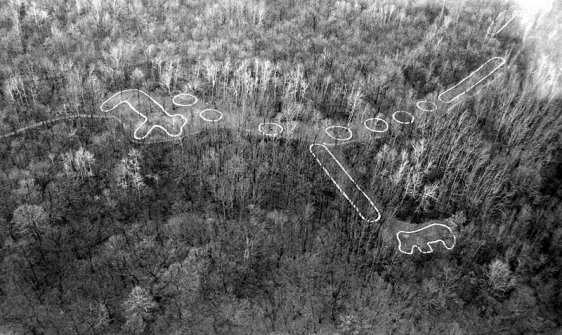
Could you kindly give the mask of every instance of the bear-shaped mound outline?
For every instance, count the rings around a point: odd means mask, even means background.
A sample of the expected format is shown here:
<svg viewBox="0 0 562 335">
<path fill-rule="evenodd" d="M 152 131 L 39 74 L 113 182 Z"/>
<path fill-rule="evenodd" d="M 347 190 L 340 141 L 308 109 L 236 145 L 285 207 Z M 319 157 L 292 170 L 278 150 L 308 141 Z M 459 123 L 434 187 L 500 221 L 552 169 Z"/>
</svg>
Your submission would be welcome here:
<svg viewBox="0 0 562 335">
<path fill-rule="evenodd" d="M 442 224 L 437 223 L 433 223 L 417 230 L 409 231 L 399 231 L 395 234 L 398 241 L 398 250 L 402 253 L 410 255 L 414 254 L 414 248 L 418 249 L 422 253 L 431 253 L 434 251 L 430 244 L 441 242 L 447 250 L 452 250 L 456 244 L 456 237 L 452 230 L 449 226 Z M 444 227 L 453 238 L 453 244 L 449 247 L 443 239 L 439 239 L 430 241 L 425 241 L 422 243 L 426 244 L 430 251 L 423 251 L 418 244 L 413 244 L 411 247 L 409 252 L 402 249 L 402 241 L 400 238 L 400 233 L 409 234 L 415 234 L 435 226 Z"/>
</svg>

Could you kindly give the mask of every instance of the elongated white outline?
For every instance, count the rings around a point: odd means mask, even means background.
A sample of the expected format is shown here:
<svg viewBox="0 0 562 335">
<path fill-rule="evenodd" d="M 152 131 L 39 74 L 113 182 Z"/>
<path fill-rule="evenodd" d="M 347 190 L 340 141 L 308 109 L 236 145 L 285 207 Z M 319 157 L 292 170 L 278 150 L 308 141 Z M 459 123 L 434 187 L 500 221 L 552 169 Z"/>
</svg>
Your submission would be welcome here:
<svg viewBox="0 0 562 335">
<path fill-rule="evenodd" d="M 110 115 L 109 116 L 101 115 L 75 114 L 77 115 L 72 115 L 54 118 L 44 121 L 43 121 L 20 128 L 12 132 L 6 134 L 0 135 L 0 139 L 9 138 L 9 137 L 24 133 L 29 130 L 35 129 L 44 126 L 61 121 L 63 121 L 78 118 L 104 119 L 111 119 L 116 120 L 119 124 L 123 125 L 123 121 L 114 116 Z M 68 135 L 71 136 L 72 134 Z"/>
<path fill-rule="evenodd" d="M 454 101 L 467 92 L 471 90 L 480 83 L 495 72 L 502 66 L 506 63 L 506 59 L 502 57 L 492 57 L 478 68 L 458 83 L 445 91 L 438 95 L 438 99 L 442 102 L 446 103 L 450 103 Z M 503 61 L 499 65 L 495 67 L 492 71 L 485 76 L 476 83 L 461 93 L 457 95 L 452 99 L 445 102 L 442 98 L 443 95 L 454 89 L 470 78 L 476 73 L 482 69 L 487 63 L 496 59 L 500 59 Z"/>
<path fill-rule="evenodd" d="M 258 125 L 258 129 L 263 135 L 268 136 L 274 137 L 277 136 L 283 132 L 284 128 L 280 124 L 272 122 L 264 122 L 266 123 L 261 123 Z M 280 130 L 279 132 L 275 133 L 268 133 L 263 130 L 263 126 L 266 125 L 273 125 L 277 126 Z"/>
<path fill-rule="evenodd" d="M 140 140 L 144 139 L 149 136 L 153 129 L 156 128 L 162 129 L 168 136 L 173 137 L 178 137 L 182 135 L 184 128 L 188 121 L 183 115 L 179 114 L 170 114 L 155 100 L 142 90 L 134 89 L 127 89 L 116 93 L 103 102 L 100 106 L 100 110 L 105 113 L 109 112 L 115 109 L 119 106 L 123 104 L 127 104 L 133 111 L 141 116 L 144 120 L 140 125 L 136 127 L 133 133 L 133 138 L 136 140 Z M 180 126 L 178 134 L 170 134 L 165 128 L 158 124 L 151 126 L 146 135 L 138 138 L 137 133 L 148 121 L 148 117 L 144 114 L 140 112 L 134 107 L 132 106 L 130 102 L 126 100 L 120 102 L 110 109 L 104 110 L 103 106 L 116 96 L 125 92 L 139 92 L 143 94 L 147 97 L 161 109 L 168 117 L 173 118 L 179 116 L 184 120 L 182 125 Z"/>
<path fill-rule="evenodd" d="M 406 111 L 397 111 L 392 114 L 392 116 L 393 120 L 400 124 L 410 124 L 414 123 L 415 119 L 413 115 L 410 113 Z M 395 117 L 397 113 L 404 113 L 408 114 L 411 118 L 411 121 L 407 122 L 400 121 Z"/>
<path fill-rule="evenodd" d="M 363 124 L 366 129 L 372 132 L 381 133 L 388 131 L 389 127 L 388 123 L 383 119 L 376 117 L 374 118 L 370 118 L 365 120 Z M 371 120 L 376 120 L 384 122 L 385 128 L 384 130 L 378 130 L 371 128 L 368 125 L 367 127 L 367 122 Z"/>
<path fill-rule="evenodd" d="M 177 95 L 175 95 L 172 99 L 172 103 L 177 106 L 184 107 L 189 107 L 194 105 L 198 102 L 198 98 L 191 94 L 185 93 L 181 93 Z M 195 101 L 190 104 L 184 104 L 176 102 L 176 98 L 180 97 L 181 96 L 188 96 L 194 99 L 194 100 Z"/>
<path fill-rule="evenodd" d="M 223 118 L 224 114 L 221 112 L 215 109 L 206 109 L 199 112 L 199 117 L 205 121 L 208 122 L 217 122 L 221 120 Z M 219 118 L 215 120 L 209 119 L 203 116 L 202 114 L 207 111 L 214 111 L 219 113 L 220 115 L 220 117 Z"/>
<path fill-rule="evenodd" d="M 444 224 L 434 223 L 417 230 L 411 231 L 399 231 L 396 235 L 398 242 L 398 250 L 405 254 L 412 255 L 414 252 L 414 248 L 416 248 L 422 253 L 431 253 L 434 251 L 430 244 L 441 242 L 447 250 L 451 250 L 455 247 L 456 243 L 456 237 L 451 228 Z M 399 237 L 399 233 L 405 233 L 410 234 L 419 232 L 433 226 L 441 226 L 447 228 L 453 237 L 453 245 L 449 248 L 444 241 L 440 239 L 435 240 L 426 242 L 423 242 L 428 246 L 430 250 L 426 252 L 422 251 L 418 245 L 416 244 L 412 246 L 410 252 L 404 251 L 402 249 L 402 242 Z"/>
<path fill-rule="evenodd" d="M 346 141 L 350 140 L 353 136 L 353 133 L 350 128 L 343 126 L 333 125 L 335 126 L 329 126 L 324 129 L 324 132 L 330 137 L 338 141 Z M 346 138 L 338 138 L 334 136 L 329 133 L 328 132 L 329 129 L 333 129 L 334 128 L 342 128 L 349 132 L 349 136 Z"/>
<path fill-rule="evenodd" d="M 309 146 L 309 150 L 315 159 L 340 192 L 352 206 L 361 218 L 363 220 L 372 223 L 379 221 L 381 217 L 381 213 L 369 197 L 354 180 L 349 174 L 339 161 L 326 146 L 322 144 L 314 143 Z M 340 186 L 334 179 L 328 170 L 325 168 L 316 155 L 312 150 L 314 146 L 319 146 L 324 148 L 345 174 L 354 185 L 368 201 L 372 208 L 374 208 L 377 213 L 377 218 L 373 220 L 369 220 L 363 216 L 360 210 Z"/>
<path fill-rule="evenodd" d="M 511 18 L 498 30 L 494 33 L 492 34 L 490 31 L 491 28 L 494 24 L 502 15 L 505 16 L 506 12 L 507 11 L 504 11 L 500 13 L 488 27 L 486 33 L 488 36 L 493 37 L 498 34 L 514 20 L 519 14 L 518 12 L 515 12 Z"/>
<path fill-rule="evenodd" d="M 433 102 L 425 100 L 421 100 L 416 103 L 416 107 L 421 110 L 427 112 L 432 112 L 437 110 L 437 105 Z M 428 109 L 421 107 L 420 106 L 421 103 L 432 104 L 433 106 L 433 108 L 432 109 Z"/>
</svg>

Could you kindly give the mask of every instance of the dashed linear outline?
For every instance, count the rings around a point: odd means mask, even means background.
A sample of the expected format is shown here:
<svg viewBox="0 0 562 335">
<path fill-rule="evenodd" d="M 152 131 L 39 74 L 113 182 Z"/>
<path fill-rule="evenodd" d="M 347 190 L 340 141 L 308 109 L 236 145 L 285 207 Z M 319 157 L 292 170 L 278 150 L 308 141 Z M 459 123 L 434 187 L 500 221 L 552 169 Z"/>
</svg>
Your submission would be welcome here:
<svg viewBox="0 0 562 335">
<path fill-rule="evenodd" d="M 396 237 L 398 241 L 399 245 L 398 246 L 398 250 L 402 253 L 410 255 L 414 254 L 414 248 L 418 249 L 422 253 L 426 254 L 434 251 L 430 244 L 441 242 L 444 247 L 448 250 L 452 250 L 456 244 L 456 237 L 452 230 L 449 226 L 442 224 L 434 223 L 417 230 L 411 231 L 400 231 L 396 233 Z M 426 252 L 422 251 L 417 244 L 412 246 L 410 252 L 406 252 L 402 250 L 402 242 L 399 237 L 398 237 L 400 233 L 408 233 L 406 234 L 416 233 L 426 229 L 433 226 L 441 226 L 447 228 L 450 232 L 453 237 L 453 245 L 449 248 L 443 240 L 439 239 L 427 242 L 423 242 L 428 246 L 430 250 Z"/>
<path fill-rule="evenodd" d="M 398 123 L 401 124 L 410 124 L 414 123 L 415 119 L 413 115 L 410 113 L 406 111 L 397 111 L 392 114 L 392 119 Z M 398 113 L 404 113 L 408 114 L 411 118 L 411 121 L 407 122 L 400 121 L 394 116 Z"/>
<path fill-rule="evenodd" d="M 381 133 L 388 131 L 389 127 L 388 123 L 383 119 L 382 118 L 374 117 L 376 118 L 372 118 L 366 119 L 363 123 L 364 127 L 368 130 L 372 132 Z M 371 120 L 376 120 L 384 122 L 385 128 L 384 130 L 379 130 L 373 129 L 368 126 L 367 127 L 367 122 Z"/>
<path fill-rule="evenodd" d="M 172 103 L 177 106 L 182 107 L 189 107 L 194 105 L 198 102 L 198 98 L 195 96 L 191 94 L 185 93 L 181 93 L 176 95 L 172 98 Z M 176 102 L 176 99 L 181 96 L 189 96 L 194 99 L 194 102 L 190 104 L 183 104 Z"/>
<path fill-rule="evenodd" d="M 39 122 L 16 130 L 12 132 L 6 134 L 0 135 L 0 139 L 11 137 L 16 135 L 21 134 L 27 131 L 57 122 L 77 118 L 85 118 L 108 119 L 112 119 L 118 121 L 123 127 L 123 122 L 118 118 L 114 116 L 108 115 L 109 116 L 99 115 L 78 114 L 72 115 L 60 117 L 55 118 L 44 121 Z"/>
<path fill-rule="evenodd" d="M 444 103 L 450 103 L 454 101 L 464 94 L 472 89 L 484 80 L 495 72 L 502 66 L 506 63 L 506 59 L 502 57 L 493 57 L 484 63 L 474 71 L 470 73 L 470 74 L 458 83 L 445 91 L 438 95 L 439 100 Z M 482 69 L 487 63 L 496 59 L 500 59 L 503 61 L 485 76 L 473 85 L 461 93 L 457 95 L 452 99 L 447 101 L 442 100 L 442 96 L 455 88 L 460 85 L 465 81 L 472 77 L 476 73 Z"/>
<path fill-rule="evenodd" d="M 200 118 L 207 122 L 216 122 L 220 121 L 223 117 L 225 115 L 221 112 L 215 109 L 207 109 L 200 111 L 198 114 Z M 209 119 L 203 116 L 202 114 L 207 111 L 214 111 L 219 113 L 220 115 L 220 117 L 219 118 L 215 120 Z"/>
<path fill-rule="evenodd" d="M 416 103 L 416 107 L 421 110 L 427 112 L 433 112 L 437 110 L 437 106 L 434 102 L 425 100 L 421 100 Z M 428 109 L 421 107 L 420 106 L 421 103 L 432 104 L 433 106 L 433 108 L 432 109 Z"/>
<path fill-rule="evenodd" d="M 324 131 L 328 136 L 337 141 L 348 141 L 353 137 L 353 133 L 350 128 L 344 126 L 334 125 L 333 126 L 329 126 L 324 129 Z M 348 131 L 349 133 L 349 137 L 345 138 L 337 138 L 329 133 L 328 130 L 335 128 L 342 128 Z"/>
<path fill-rule="evenodd" d="M 497 85 L 497 82 L 499 79 L 503 74 L 502 72 L 498 72 L 498 73 L 495 78 L 492 79 L 485 83 L 478 86 L 478 87 L 471 91 L 466 93 L 467 96 L 472 97 L 473 97 L 480 94 L 481 93 L 487 88 L 493 84 L 493 85 Z"/>
<path fill-rule="evenodd" d="M 183 115 L 179 114 L 170 114 L 155 100 L 149 95 L 142 90 L 134 89 L 127 89 L 118 92 L 114 94 L 103 102 L 100 106 L 100 110 L 106 113 L 111 111 L 115 109 L 119 106 L 123 104 L 127 104 L 133 111 L 141 116 L 144 120 L 140 125 L 136 127 L 133 133 L 133 138 L 136 140 L 142 140 L 149 136 L 153 129 L 156 128 L 162 129 L 167 135 L 173 138 L 181 136 L 183 133 L 183 129 L 188 121 Z M 137 132 L 148 122 L 147 116 L 140 112 L 127 101 L 121 101 L 112 108 L 107 110 L 102 109 L 104 105 L 113 98 L 120 94 L 124 92 L 128 92 L 130 91 L 135 92 L 139 92 L 143 94 L 147 97 L 161 109 L 167 116 L 171 118 L 179 116 L 184 120 L 182 124 L 179 128 L 179 134 L 170 134 L 165 128 L 158 124 L 151 126 L 145 135 L 141 137 L 137 136 Z"/>
<path fill-rule="evenodd" d="M 314 143 L 309 146 L 309 150 L 317 162 L 322 168 L 327 175 L 335 185 L 340 192 L 352 206 L 361 218 L 363 220 L 370 223 L 375 223 L 381 219 L 381 214 L 379 210 L 375 205 L 370 198 L 353 179 L 339 161 L 325 145 L 316 143 Z M 374 208 L 377 213 L 377 218 L 373 220 L 369 220 L 363 216 L 360 210 L 340 186 L 334 179 L 330 173 L 324 166 L 320 161 L 316 155 L 311 149 L 315 146 L 319 146 L 324 148 L 345 174 L 354 185 L 368 201 L 372 208 Z"/>
<path fill-rule="evenodd" d="M 519 14 L 518 12 L 515 12 L 511 18 L 499 29 L 494 33 L 492 34 L 490 31 L 490 29 L 494 24 L 502 15 L 505 16 L 506 12 L 507 11 L 504 11 L 500 13 L 488 27 L 486 32 L 487 36 L 493 37 L 498 34 L 514 20 Z"/>
<path fill-rule="evenodd" d="M 277 123 L 273 122 L 266 122 L 264 123 L 260 123 L 258 126 L 258 131 L 262 133 L 263 135 L 273 137 L 280 135 L 283 131 L 284 130 L 283 126 Z M 274 125 L 278 127 L 279 127 L 280 131 L 276 133 L 267 133 L 262 129 L 264 125 Z M 293 128 L 294 130 L 294 127 Z"/>
</svg>

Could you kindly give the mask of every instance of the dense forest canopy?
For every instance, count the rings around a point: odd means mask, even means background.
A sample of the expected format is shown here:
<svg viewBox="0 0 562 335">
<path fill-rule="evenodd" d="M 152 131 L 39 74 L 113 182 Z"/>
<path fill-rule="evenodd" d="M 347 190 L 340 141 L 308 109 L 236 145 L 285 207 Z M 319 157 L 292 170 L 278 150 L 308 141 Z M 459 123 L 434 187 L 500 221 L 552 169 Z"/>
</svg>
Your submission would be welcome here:
<svg viewBox="0 0 562 335">
<path fill-rule="evenodd" d="M 0 0 L 0 334 L 505 334 L 557 333 L 562 329 L 562 178 L 561 5 L 555 1 L 548 12 L 524 14 L 516 3 L 503 1 L 357 0 L 113 0 Z M 452 103 L 441 103 L 439 96 L 495 57 L 506 60 L 496 71 Z M 350 143 L 312 151 L 316 132 L 331 126 L 367 132 Z M 380 220 L 367 220 L 342 194 L 359 186 L 381 211 Z M 454 239 L 406 252 L 406 244 L 417 243 L 425 226 L 431 234 L 452 234 Z M 280 136 L 260 136 L 257 125 L 282 125 Z M 137 101 L 119 105 L 110 98 L 124 92 Z M 324 173 L 340 164 L 350 178 Z M 412 122 L 395 122 L 397 110 L 412 116 Z M 382 119 L 389 129 L 371 134 L 361 126 L 383 127 Z M 151 112 L 147 122 L 132 108 Z M 197 115 L 205 109 L 210 122 L 206 124 Z"/>
</svg>

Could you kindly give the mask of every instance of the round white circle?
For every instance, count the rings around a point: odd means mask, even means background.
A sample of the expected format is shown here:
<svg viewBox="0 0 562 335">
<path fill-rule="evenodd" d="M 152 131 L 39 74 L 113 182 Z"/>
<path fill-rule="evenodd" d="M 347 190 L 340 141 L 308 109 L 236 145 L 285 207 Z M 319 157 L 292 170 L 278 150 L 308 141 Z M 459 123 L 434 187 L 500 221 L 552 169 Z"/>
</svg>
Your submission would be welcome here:
<svg viewBox="0 0 562 335">
<path fill-rule="evenodd" d="M 271 122 L 268 122 L 264 123 L 260 123 L 258 126 L 258 130 L 263 134 L 267 136 L 276 136 L 282 133 L 283 132 L 283 128 L 280 124 Z M 265 126 L 274 126 L 280 131 L 274 132 L 267 132 L 262 128 Z"/>
<path fill-rule="evenodd" d="M 389 127 L 388 123 L 383 119 L 379 118 L 370 118 L 364 121 L 364 123 L 365 129 L 366 127 L 369 131 L 378 133 L 382 133 L 387 131 Z M 375 126 L 375 128 L 368 127 L 367 122 L 369 122 L 372 120 L 376 120 L 377 124 L 378 122 L 382 122 L 384 125 L 385 126 L 384 130 L 377 130 Z"/>
<path fill-rule="evenodd" d="M 188 107 L 192 106 L 198 102 L 198 98 L 191 94 L 184 93 L 180 93 L 180 94 L 174 96 L 171 102 L 177 106 L 184 107 Z M 194 100 L 193 102 L 189 104 L 181 103 L 177 102 L 176 99 L 182 97 L 182 98 L 186 96 L 191 98 Z"/>
<path fill-rule="evenodd" d="M 329 126 L 325 128 L 325 133 L 330 137 L 336 140 L 342 141 L 346 141 L 351 139 L 353 135 L 351 130 L 347 127 L 341 126 Z M 328 132 L 330 130 L 334 128 L 339 128 L 343 129 L 349 133 L 348 137 L 343 138 L 339 138 L 333 135 Z"/>
<path fill-rule="evenodd" d="M 424 100 L 416 102 L 416 106 L 417 108 L 423 111 L 430 112 L 432 112 L 436 110 L 437 109 L 437 105 L 433 102 Z"/>
<path fill-rule="evenodd" d="M 199 114 L 199 117 L 205 121 L 210 122 L 216 122 L 222 119 L 223 117 L 223 113 L 217 110 L 213 109 L 204 109 L 206 110 L 202 110 Z M 218 118 L 214 119 L 210 119 L 203 116 L 203 113 L 210 111 L 215 112 L 220 114 L 220 116 Z"/>
<path fill-rule="evenodd" d="M 411 113 L 404 111 L 397 111 L 393 113 L 392 117 L 397 123 L 402 124 L 410 124 L 414 122 L 414 117 Z M 409 117 L 412 119 L 408 122 L 401 121 L 396 118 L 396 114 L 398 113 L 403 113 L 409 115 Z"/>
</svg>

